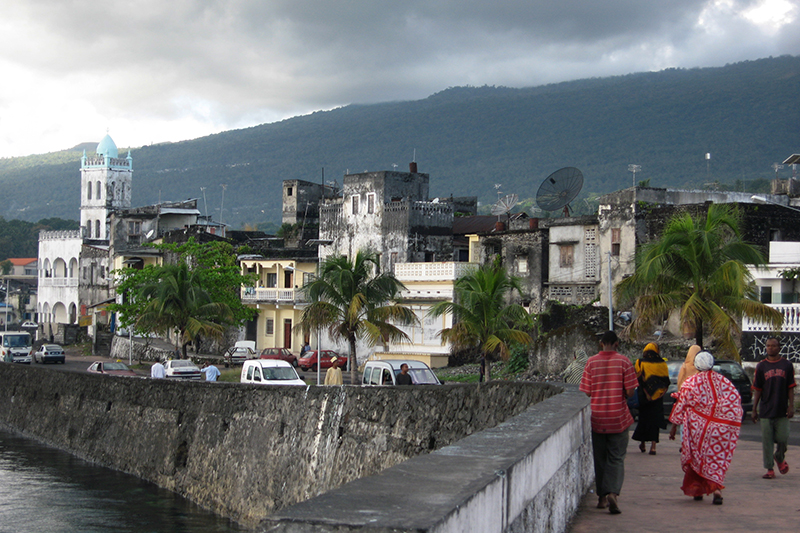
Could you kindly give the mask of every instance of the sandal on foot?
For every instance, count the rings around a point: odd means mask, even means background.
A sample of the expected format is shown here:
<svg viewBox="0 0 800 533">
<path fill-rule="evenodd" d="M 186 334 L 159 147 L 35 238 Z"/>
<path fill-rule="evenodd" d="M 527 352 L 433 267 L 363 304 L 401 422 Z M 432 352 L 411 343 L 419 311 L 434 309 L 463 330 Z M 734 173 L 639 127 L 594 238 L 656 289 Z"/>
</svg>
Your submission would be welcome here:
<svg viewBox="0 0 800 533">
<path fill-rule="evenodd" d="M 617 495 L 610 493 L 607 497 L 609 508 L 610 514 L 620 514 L 621 512 L 617 502 Z"/>
<path fill-rule="evenodd" d="M 643 453 L 647 452 L 646 451 L 646 448 L 645 443 L 646 442 L 642 441 L 639 446 L 640 451 Z"/>
<path fill-rule="evenodd" d="M 658 454 L 656 452 L 656 450 L 650 450 L 649 455 L 654 455 Z"/>
<path fill-rule="evenodd" d="M 599 497 L 599 498 L 597 506 L 598 509 L 604 509 L 608 507 L 608 504 L 606 496 Z"/>
<path fill-rule="evenodd" d="M 697 501 L 701 501 L 703 500 L 703 496 L 701 495 L 699 496 L 694 496 L 694 500 Z"/>
<path fill-rule="evenodd" d="M 722 505 L 723 503 L 723 498 L 721 494 L 716 492 L 715 492 L 713 496 L 713 504 L 716 505 Z"/>
<path fill-rule="evenodd" d="M 780 463 L 777 463 L 777 465 L 781 474 L 784 475 L 788 473 L 789 471 L 789 467 L 788 463 L 784 461 L 785 462 Z"/>
<path fill-rule="evenodd" d="M 767 471 L 768 472 L 761 477 L 764 479 L 773 479 L 776 477 L 774 472 L 775 471 L 771 469 Z"/>
</svg>

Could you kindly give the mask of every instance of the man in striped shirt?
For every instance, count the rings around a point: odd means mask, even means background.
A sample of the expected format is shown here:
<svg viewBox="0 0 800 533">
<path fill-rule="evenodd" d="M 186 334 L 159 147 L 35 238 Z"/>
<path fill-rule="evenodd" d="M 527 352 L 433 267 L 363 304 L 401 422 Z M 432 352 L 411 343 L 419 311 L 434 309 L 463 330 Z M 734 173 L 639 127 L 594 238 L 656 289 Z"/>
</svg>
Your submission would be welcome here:
<svg viewBox="0 0 800 533">
<path fill-rule="evenodd" d="M 628 409 L 626 399 L 633 395 L 638 383 L 634 368 L 629 359 L 616 351 L 619 343 L 617 335 L 612 331 L 607 331 L 600 340 L 601 351 L 588 359 L 579 388 L 591 398 L 592 441 L 598 500 L 598 508 L 608 507 L 611 514 L 620 514 L 617 498 L 622 488 L 624 476 L 624 463 L 628 442 L 628 429 L 634 421 Z"/>
</svg>

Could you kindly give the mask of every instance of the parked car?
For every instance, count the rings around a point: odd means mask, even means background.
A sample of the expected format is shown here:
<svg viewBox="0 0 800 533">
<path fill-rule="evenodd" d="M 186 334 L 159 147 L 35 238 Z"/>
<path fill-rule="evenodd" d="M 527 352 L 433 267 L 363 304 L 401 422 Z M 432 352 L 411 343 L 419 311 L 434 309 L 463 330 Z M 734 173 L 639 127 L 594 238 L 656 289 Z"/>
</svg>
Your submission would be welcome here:
<svg viewBox="0 0 800 533">
<path fill-rule="evenodd" d="M 321 350 L 320 365 L 320 369 L 326 369 L 332 366 L 331 358 L 337 356 L 340 368 L 345 368 L 347 363 L 347 356 L 341 355 L 332 350 Z M 318 350 L 312 350 L 307 352 L 297 360 L 297 364 L 303 371 L 311 370 L 316 371 L 317 367 L 318 354 Z"/>
<path fill-rule="evenodd" d="M 87 370 L 87 372 L 108 375 L 132 377 L 137 377 L 136 373 L 130 370 L 128 366 L 121 362 L 109 362 L 95 361 Z"/>
<path fill-rule="evenodd" d="M 204 376 L 200 369 L 193 363 L 189 360 L 169 360 L 164 364 L 166 377 L 167 378 L 202 380 Z"/>
<path fill-rule="evenodd" d="M 255 341 L 237 341 L 234 346 L 227 351 L 224 357 L 226 363 L 230 365 L 233 364 L 242 364 L 244 361 L 257 358 L 256 351 L 256 345 Z"/>
<path fill-rule="evenodd" d="M 261 351 L 260 359 L 273 359 L 286 361 L 295 367 L 298 367 L 297 358 L 288 348 L 266 348 Z"/>
<path fill-rule="evenodd" d="M 240 379 L 240 383 L 247 383 L 265 385 L 306 385 L 305 381 L 302 380 L 293 366 L 286 361 L 275 359 L 260 359 L 245 361 L 242 368 Z"/>
<path fill-rule="evenodd" d="M 34 353 L 33 359 L 35 363 L 42 363 L 42 364 L 51 362 L 54 363 L 65 363 L 65 354 L 63 349 L 60 345 L 54 344 L 44 344 L 36 351 Z"/>
<path fill-rule="evenodd" d="M 712 370 L 721 374 L 733 383 L 736 387 L 740 394 L 745 418 L 747 417 L 747 413 L 752 410 L 752 386 L 751 381 L 741 365 L 734 361 L 726 360 L 716 360 Z M 676 400 L 672 397 L 672 393 L 677 392 L 677 379 L 679 371 L 683 361 L 667 361 L 671 383 L 664 397 L 664 408 L 665 416 L 668 417 Z"/>
<path fill-rule="evenodd" d="M 372 360 L 366 362 L 362 378 L 362 385 L 366 386 L 371 385 L 396 385 L 396 377 L 400 372 L 400 368 L 403 363 L 409 366 L 409 375 L 411 376 L 413 384 L 441 384 L 441 383 L 428 365 L 422 362 L 414 360 Z"/>
</svg>

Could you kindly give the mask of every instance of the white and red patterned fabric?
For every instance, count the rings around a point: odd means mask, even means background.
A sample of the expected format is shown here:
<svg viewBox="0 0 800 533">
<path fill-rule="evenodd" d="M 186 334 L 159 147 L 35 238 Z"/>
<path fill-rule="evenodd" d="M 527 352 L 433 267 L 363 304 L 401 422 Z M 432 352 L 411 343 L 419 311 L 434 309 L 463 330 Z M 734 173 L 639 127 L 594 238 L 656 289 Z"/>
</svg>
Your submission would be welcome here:
<svg viewBox="0 0 800 533">
<path fill-rule="evenodd" d="M 682 424 L 681 462 L 684 473 L 690 469 L 704 478 L 721 486 L 731 462 L 739 436 L 743 412 L 739 393 L 735 386 L 721 374 L 711 371 L 704 371 L 689 377 L 675 396 L 677 400 L 668 419 L 674 424 Z"/>
</svg>

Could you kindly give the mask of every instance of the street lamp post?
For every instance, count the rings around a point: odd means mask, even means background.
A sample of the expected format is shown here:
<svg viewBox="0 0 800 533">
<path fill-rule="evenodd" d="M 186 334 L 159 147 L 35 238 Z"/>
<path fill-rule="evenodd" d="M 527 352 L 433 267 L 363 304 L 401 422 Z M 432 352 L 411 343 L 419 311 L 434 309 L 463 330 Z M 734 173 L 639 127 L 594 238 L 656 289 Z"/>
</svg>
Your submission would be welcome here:
<svg viewBox="0 0 800 533">
<path fill-rule="evenodd" d="M 632 184 L 634 188 L 636 186 L 636 182 L 635 177 L 636 172 L 641 170 L 641 165 L 633 164 L 629 164 L 628 167 L 628 172 L 632 172 L 633 178 L 633 182 Z"/>
</svg>

